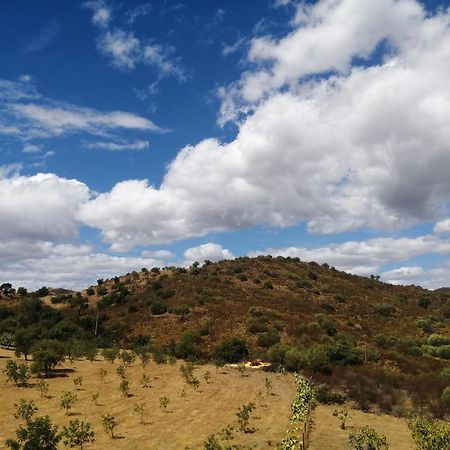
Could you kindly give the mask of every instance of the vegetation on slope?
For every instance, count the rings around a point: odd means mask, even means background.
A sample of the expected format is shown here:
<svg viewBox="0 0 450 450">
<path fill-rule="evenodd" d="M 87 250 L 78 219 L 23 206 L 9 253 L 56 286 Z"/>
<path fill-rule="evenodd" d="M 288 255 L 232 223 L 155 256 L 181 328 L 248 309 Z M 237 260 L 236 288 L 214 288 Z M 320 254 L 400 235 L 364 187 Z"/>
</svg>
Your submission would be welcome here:
<svg viewBox="0 0 450 450">
<path fill-rule="evenodd" d="M 23 355 L 22 342 L 29 353 L 39 339 L 67 340 L 67 355 L 88 353 L 89 346 L 111 347 L 115 344 L 144 352 L 148 350 L 161 362 L 169 355 L 193 361 L 215 360 L 218 364 L 237 361 L 244 358 L 268 360 L 274 369 L 302 372 L 325 389 L 331 389 L 352 400 L 363 410 L 376 409 L 397 414 L 410 409 L 442 417 L 449 413 L 450 406 L 445 391 L 450 383 L 448 360 L 450 356 L 450 293 L 446 290 L 430 291 L 414 286 L 392 286 L 371 278 L 359 277 L 338 271 L 328 266 L 302 262 L 297 259 L 265 256 L 194 265 L 189 268 L 151 268 L 109 280 L 99 280 L 97 284 L 80 293 L 62 293 L 48 296 L 44 289 L 31 297 L 22 290 L 3 292 L 3 305 L 0 311 L 0 335 L 8 336 Z"/>
</svg>

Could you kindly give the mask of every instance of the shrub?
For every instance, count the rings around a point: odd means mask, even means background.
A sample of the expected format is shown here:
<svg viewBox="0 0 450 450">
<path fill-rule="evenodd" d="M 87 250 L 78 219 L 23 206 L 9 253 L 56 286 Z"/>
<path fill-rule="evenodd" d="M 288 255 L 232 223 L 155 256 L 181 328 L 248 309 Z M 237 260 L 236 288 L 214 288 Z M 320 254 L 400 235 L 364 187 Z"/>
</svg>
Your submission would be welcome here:
<svg viewBox="0 0 450 450">
<path fill-rule="evenodd" d="M 443 391 L 441 397 L 441 399 L 444 405 L 448 408 L 450 408 L 450 386 L 447 386 Z"/>
<path fill-rule="evenodd" d="M 65 348 L 63 344 L 56 340 L 45 339 L 37 342 L 32 348 L 31 351 L 33 358 L 33 363 L 31 368 L 34 373 L 43 373 L 47 377 L 55 368 L 55 367 L 63 362 L 65 358 Z"/>
<path fill-rule="evenodd" d="M 94 442 L 95 438 L 95 433 L 91 430 L 91 426 L 88 422 L 77 420 L 70 421 L 68 425 L 63 427 L 61 435 L 63 437 L 63 441 L 64 445 L 72 448 L 78 446 L 82 450 L 84 444 Z"/>
<path fill-rule="evenodd" d="M 248 350 L 245 341 L 239 338 L 231 338 L 224 341 L 215 348 L 213 356 L 214 359 L 222 361 L 225 363 L 237 363 L 247 358 L 248 358 Z"/>
<path fill-rule="evenodd" d="M 377 308 L 376 308 L 375 312 L 380 315 L 384 317 L 391 317 L 395 311 L 395 308 L 389 305 L 383 305 Z"/>
<path fill-rule="evenodd" d="M 436 334 L 431 334 L 427 339 L 427 345 L 432 346 L 439 346 L 446 345 L 450 344 L 450 339 L 447 337 L 442 335 Z"/>
<path fill-rule="evenodd" d="M 353 450 L 381 450 L 388 449 L 388 444 L 385 436 L 378 434 L 374 429 L 367 426 L 365 426 L 350 434 L 349 438 L 350 448 Z"/>
<path fill-rule="evenodd" d="M 269 333 L 264 333 L 259 335 L 257 341 L 257 345 L 264 348 L 269 348 L 271 347 L 280 341 L 280 336 L 275 332 L 267 332 Z"/>
<path fill-rule="evenodd" d="M 253 403 L 247 403 L 249 404 L 244 404 L 241 408 L 240 407 L 236 413 L 236 414 L 239 425 L 241 431 L 246 433 L 250 431 L 248 427 L 249 422 L 251 414 L 255 408 L 256 405 Z"/>
<path fill-rule="evenodd" d="M 199 338 L 198 334 L 194 333 L 186 333 L 181 336 L 180 341 L 176 343 L 175 350 L 175 355 L 179 358 L 190 360 L 194 360 L 198 359 L 201 353 L 200 347 L 198 345 Z"/>
<path fill-rule="evenodd" d="M 268 325 L 264 322 L 260 320 L 250 320 L 247 324 L 247 329 L 251 334 L 261 333 L 269 331 L 269 329 Z"/>
<path fill-rule="evenodd" d="M 27 364 L 22 362 L 17 362 L 11 359 L 6 362 L 4 372 L 6 376 L 7 382 L 11 382 L 17 386 L 26 386 L 30 377 L 30 370 Z"/>
<path fill-rule="evenodd" d="M 441 450 L 450 448 L 450 428 L 447 424 L 443 424 L 436 420 L 419 417 L 417 416 L 412 419 L 409 423 L 409 426 L 412 431 L 413 438 L 418 446 L 419 450 Z"/>
<path fill-rule="evenodd" d="M 25 426 L 22 426 L 16 431 L 17 441 L 9 438 L 6 442 L 6 446 L 13 450 L 21 449 L 32 450 L 36 449 L 43 450 L 57 450 L 58 444 L 61 438 L 57 431 L 57 427 L 52 425 L 50 418 L 47 416 L 42 417 L 38 417 L 27 422 Z"/>
<path fill-rule="evenodd" d="M 61 409 L 65 409 L 65 414 L 68 415 L 70 410 L 76 401 L 78 397 L 74 394 L 68 391 L 63 391 L 61 395 L 60 402 L 60 407 Z"/>
<path fill-rule="evenodd" d="M 190 312 L 190 308 L 188 305 L 184 304 L 179 304 L 181 305 L 176 305 L 172 310 L 171 312 L 176 313 L 174 314 L 182 316 L 187 314 Z"/>
<path fill-rule="evenodd" d="M 269 348 L 268 353 L 268 359 L 270 363 L 277 366 L 284 365 L 285 360 L 285 356 L 290 347 L 286 345 L 281 343 L 278 343 Z"/>
<path fill-rule="evenodd" d="M 315 396 L 316 400 L 320 403 L 325 405 L 338 404 L 340 405 L 344 403 L 344 397 L 338 393 L 333 392 L 323 388 L 318 388 L 315 394 Z"/>
<path fill-rule="evenodd" d="M 150 311 L 152 315 L 159 315 L 163 314 L 167 312 L 167 306 L 164 304 L 156 302 L 153 302 L 150 307 Z"/>
<path fill-rule="evenodd" d="M 421 308 L 427 309 L 429 305 L 430 307 L 431 301 L 428 297 L 423 297 L 418 300 L 418 306 L 423 307 Z"/>
<path fill-rule="evenodd" d="M 222 450 L 222 447 L 217 439 L 214 434 L 210 435 L 209 435 L 207 439 L 204 441 L 203 445 L 203 449 L 206 450 Z"/>
<path fill-rule="evenodd" d="M 106 433 L 110 434 L 111 438 L 115 440 L 114 431 L 116 427 L 117 427 L 118 423 L 115 418 L 115 417 L 109 414 L 107 414 L 102 416 L 102 425 Z"/>
</svg>

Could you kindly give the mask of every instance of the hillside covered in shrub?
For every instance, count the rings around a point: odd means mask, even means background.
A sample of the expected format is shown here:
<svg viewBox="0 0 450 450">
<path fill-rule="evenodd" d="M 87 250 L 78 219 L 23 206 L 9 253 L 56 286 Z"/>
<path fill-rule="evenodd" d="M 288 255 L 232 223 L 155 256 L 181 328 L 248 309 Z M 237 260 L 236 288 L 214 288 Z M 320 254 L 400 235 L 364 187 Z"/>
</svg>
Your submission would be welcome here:
<svg viewBox="0 0 450 450">
<path fill-rule="evenodd" d="M 303 262 L 295 258 L 262 256 L 255 258 L 243 258 L 215 263 L 195 264 L 189 268 L 148 268 L 109 280 L 98 280 L 98 284 L 78 293 L 43 289 L 31 294 L 22 288 L 15 289 L 6 283 L 1 288 L 0 331 L 3 345 L 15 346 L 19 353 L 33 353 L 33 345 L 43 339 L 64 341 L 67 356 L 92 352 L 93 347 L 124 347 L 151 351 L 155 359 L 161 362 L 167 357 L 176 357 L 199 362 L 213 360 L 219 364 L 247 359 L 269 361 L 273 369 L 303 372 L 322 388 L 323 400 L 341 398 L 352 400 L 363 410 L 374 409 L 396 414 L 412 409 L 443 418 L 450 410 L 449 386 L 450 382 L 450 292 L 445 289 L 430 291 L 414 286 L 394 286 L 380 282 L 376 276 L 365 278 L 341 272 L 329 266 Z"/>
</svg>

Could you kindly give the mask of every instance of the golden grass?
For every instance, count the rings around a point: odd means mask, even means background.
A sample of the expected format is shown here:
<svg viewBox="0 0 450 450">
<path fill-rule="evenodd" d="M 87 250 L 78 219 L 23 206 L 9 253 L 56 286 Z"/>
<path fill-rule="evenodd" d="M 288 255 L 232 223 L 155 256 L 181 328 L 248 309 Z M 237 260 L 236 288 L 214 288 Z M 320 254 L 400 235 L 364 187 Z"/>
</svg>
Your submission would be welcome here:
<svg viewBox="0 0 450 450">
<path fill-rule="evenodd" d="M 366 425 L 376 430 L 378 433 L 386 436 L 390 450 L 412 450 L 416 448 L 413 442 L 412 437 L 406 419 L 398 418 L 386 415 L 368 414 L 358 410 L 349 409 L 350 417 L 346 422 L 346 430 L 340 430 L 340 420 L 332 415 L 333 411 L 342 409 L 342 406 L 318 406 L 314 411 L 312 417 L 314 423 L 310 438 L 310 443 L 309 450 L 346 450 L 349 448 L 348 443 L 349 434 L 353 431 L 354 427 L 358 428 Z"/>
<path fill-rule="evenodd" d="M 0 448 L 7 437 L 13 437 L 20 422 L 13 417 L 15 410 L 14 406 L 22 397 L 37 402 L 40 415 L 49 415 L 54 423 L 61 427 L 74 419 L 81 419 L 90 422 L 95 432 L 96 442 L 85 449 L 143 450 L 164 449 L 203 449 L 203 443 L 209 434 L 217 434 L 228 425 L 234 426 L 234 437 L 232 444 L 245 448 L 267 449 L 276 448 L 289 424 L 290 406 L 294 393 L 293 378 L 289 375 L 274 374 L 248 369 L 244 377 L 234 368 L 216 370 L 213 366 L 201 366 L 194 372 L 201 382 L 198 392 L 188 387 L 181 377 L 179 370 L 180 364 L 159 366 L 150 362 L 144 370 L 138 361 L 128 368 L 131 397 L 125 398 L 118 388 L 120 379 L 116 372 L 118 365 L 102 360 L 92 362 L 80 361 L 64 364 L 63 369 L 74 369 L 67 376 L 48 379 L 50 399 L 42 399 L 35 387 L 19 388 L 5 383 L 4 367 L 8 357 L 13 357 L 12 351 L 0 350 L 0 379 L 2 406 L 0 410 Z M 257 403 L 257 392 L 264 389 L 264 381 L 267 376 L 272 382 L 274 395 L 265 395 L 264 406 L 258 404 L 249 425 L 255 429 L 254 433 L 239 432 L 235 414 L 238 408 L 251 401 Z M 70 416 L 66 416 L 59 406 L 60 394 L 67 389 L 79 396 Z M 116 433 L 120 438 L 112 440 L 102 429 L 101 416 L 108 413 L 114 415 L 119 423 Z M 140 423 L 140 418 L 133 410 L 135 404 L 144 402 L 148 414 L 144 425 Z M 138 380 L 144 372 L 151 377 L 151 388 L 143 388 Z M 170 399 L 167 413 L 161 409 L 159 399 L 164 396 Z M 83 380 L 83 390 L 76 390 L 73 381 L 79 375 Z M 100 381 L 99 372 L 102 367 L 108 371 L 104 384 Z M 94 391 L 99 393 L 99 406 L 95 405 L 91 398 Z M 207 369 L 212 374 L 208 385 L 202 378 Z M 180 392 L 186 387 L 187 396 L 182 399 Z M 31 384 L 37 382 L 33 377 Z"/>
</svg>

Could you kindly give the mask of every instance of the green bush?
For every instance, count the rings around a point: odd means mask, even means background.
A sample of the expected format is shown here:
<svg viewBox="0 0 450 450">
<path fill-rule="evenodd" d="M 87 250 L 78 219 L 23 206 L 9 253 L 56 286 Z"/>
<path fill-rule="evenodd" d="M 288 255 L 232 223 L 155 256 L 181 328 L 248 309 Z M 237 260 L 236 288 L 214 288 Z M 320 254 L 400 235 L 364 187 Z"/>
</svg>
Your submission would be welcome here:
<svg viewBox="0 0 450 450">
<path fill-rule="evenodd" d="M 268 332 L 269 330 L 269 326 L 264 322 L 260 320 L 250 320 L 247 324 L 247 330 L 252 334 Z"/>
<path fill-rule="evenodd" d="M 365 426 L 350 434 L 349 439 L 350 448 L 353 450 L 381 450 L 388 449 L 387 441 L 385 436 L 377 433 L 374 429 L 367 426 Z"/>
<path fill-rule="evenodd" d="M 269 333 L 264 333 L 259 335 L 257 341 L 257 345 L 264 348 L 269 348 L 271 347 L 280 341 L 280 336 L 275 332 L 267 332 Z"/>
<path fill-rule="evenodd" d="M 450 448 L 450 425 L 441 423 L 437 420 L 429 419 L 416 416 L 409 422 L 409 426 L 412 432 L 413 438 L 418 446 L 418 450 L 441 450 Z"/>
<path fill-rule="evenodd" d="M 442 335 L 436 334 L 431 334 L 427 339 L 427 345 L 432 346 L 438 346 L 449 345 L 450 343 L 450 339 L 447 337 Z"/>
<path fill-rule="evenodd" d="M 167 306 L 164 304 L 157 302 L 153 302 L 150 307 L 150 311 L 152 315 L 159 315 L 163 314 L 167 312 Z"/>
<path fill-rule="evenodd" d="M 443 391 L 441 396 L 441 400 L 446 407 L 449 408 L 450 408 L 450 386 L 447 386 Z"/>
<path fill-rule="evenodd" d="M 322 404 L 328 405 L 335 404 L 343 404 L 345 400 L 343 396 L 337 393 L 328 390 L 323 388 L 318 388 L 315 394 L 315 397 L 318 402 Z"/>
<path fill-rule="evenodd" d="M 245 341 L 239 338 L 231 338 L 227 339 L 217 346 L 214 351 L 213 358 L 218 361 L 221 361 L 225 363 L 237 363 L 242 361 L 248 357 L 248 350 Z"/>
</svg>

